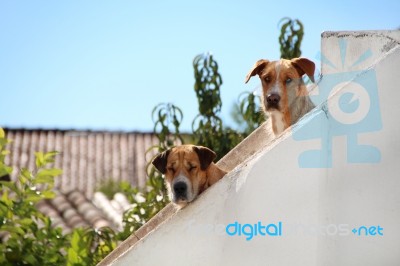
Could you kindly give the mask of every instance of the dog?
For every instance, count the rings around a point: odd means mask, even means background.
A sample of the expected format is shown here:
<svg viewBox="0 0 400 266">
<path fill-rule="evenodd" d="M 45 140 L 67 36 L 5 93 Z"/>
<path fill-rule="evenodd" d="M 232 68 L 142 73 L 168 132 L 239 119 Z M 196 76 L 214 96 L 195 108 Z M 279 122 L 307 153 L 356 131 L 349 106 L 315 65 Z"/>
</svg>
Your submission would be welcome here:
<svg viewBox="0 0 400 266">
<path fill-rule="evenodd" d="M 213 161 L 216 157 L 216 153 L 208 148 L 202 146 L 186 145 L 181 145 L 167 150 L 159 154 L 153 159 L 152 163 L 158 171 L 165 175 L 165 179 L 169 194 L 172 202 L 178 205 L 183 206 L 192 201 L 200 194 L 224 176 L 227 173 L 214 164 Z"/>
<path fill-rule="evenodd" d="M 302 77 L 305 73 L 313 83 L 314 79 L 315 64 L 307 58 L 295 58 L 290 60 L 284 59 L 277 61 L 270 61 L 262 59 L 256 62 L 245 78 L 246 84 L 252 76 L 259 75 L 262 85 L 262 95 L 261 99 L 263 112 L 269 117 L 269 127 L 271 127 L 275 137 L 281 134 L 282 132 L 295 123 L 305 114 L 315 107 L 308 95 L 307 89 L 303 81 Z"/>
</svg>

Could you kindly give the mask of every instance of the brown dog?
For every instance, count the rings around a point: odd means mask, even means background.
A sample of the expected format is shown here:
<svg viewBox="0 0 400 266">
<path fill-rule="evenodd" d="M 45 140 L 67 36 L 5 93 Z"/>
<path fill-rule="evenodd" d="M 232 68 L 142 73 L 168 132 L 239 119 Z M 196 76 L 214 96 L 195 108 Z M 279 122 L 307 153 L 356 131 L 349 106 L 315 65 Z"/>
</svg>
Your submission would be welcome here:
<svg viewBox="0 0 400 266">
<path fill-rule="evenodd" d="M 226 172 L 217 167 L 213 162 L 217 155 L 211 150 L 205 147 L 190 145 L 182 145 L 170 149 L 156 156 L 152 163 L 161 173 L 165 175 L 166 184 L 169 191 L 171 200 L 176 204 L 183 205 L 194 200 L 197 196 L 224 176 Z"/>
<path fill-rule="evenodd" d="M 311 61 L 305 58 L 295 58 L 291 60 L 283 59 L 271 62 L 264 59 L 257 61 L 246 77 L 245 82 L 246 84 L 251 77 L 258 74 L 261 80 L 263 92 L 261 99 L 264 112 L 269 116 L 270 125 L 275 136 L 277 136 L 290 126 L 295 123 L 305 114 L 315 107 L 308 95 L 307 89 L 303 81 L 302 76 L 306 73 L 313 83 L 314 79 L 315 64 Z"/>
</svg>

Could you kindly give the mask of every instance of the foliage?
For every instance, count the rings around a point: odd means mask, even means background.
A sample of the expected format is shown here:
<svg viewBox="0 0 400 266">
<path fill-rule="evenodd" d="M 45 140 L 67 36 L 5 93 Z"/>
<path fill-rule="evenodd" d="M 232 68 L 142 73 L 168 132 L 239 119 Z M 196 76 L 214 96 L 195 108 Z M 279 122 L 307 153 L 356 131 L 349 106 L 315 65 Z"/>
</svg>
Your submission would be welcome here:
<svg viewBox="0 0 400 266">
<path fill-rule="evenodd" d="M 106 227 L 98 229 L 86 228 L 76 228 L 69 237 L 70 237 L 70 241 L 68 250 L 67 255 L 67 261 L 66 265 L 70 266 L 77 265 L 95 265 L 99 262 L 114 249 L 116 248 L 118 238 L 116 234 L 112 229 Z"/>
<path fill-rule="evenodd" d="M 68 242 L 68 237 L 63 235 L 60 228 L 53 228 L 50 218 L 45 216 L 38 211 L 35 206 L 39 201 L 54 197 L 54 192 L 51 190 L 53 186 L 55 177 L 61 174 L 61 170 L 54 168 L 45 168 L 48 164 L 54 162 L 54 156 L 58 153 L 52 152 L 44 154 L 39 152 L 35 154 L 36 158 L 36 171 L 31 171 L 25 168 L 21 169 L 17 182 L 5 181 L 0 181 L 1 188 L 0 211 L 0 230 L 5 237 L 0 245 L 0 265 L 48 265 L 61 264 L 65 263 L 64 253 Z M 4 145 L 8 142 L 5 138 L 4 131 L 0 128 L 0 151 L 2 155 L 9 153 L 4 150 Z M 11 173 L 11 168 L 4 165 L 4 156 L 1 157 L 1 172 Z"/>
<path fill-rule="evenodd" d="M 112 177 L 101 180 L 98 185 L 97 183 L 96 190 L 102 193 L 110 200 L 112 200 L 113 196 L 117 193 L 121 191 L 120 182 L 115 180 Z"/>
<path fill-rule="evenodd" d="M 4 162 L 5 156 L 9 154 L 9 151 L 5 150 L 5 147 L 9 141 L 5 138 L 5 133 L 1 127 L 0 129 L 0 177 L 2 177 L 6 175 L 8 175 L 12 172 L 12 168 L 4 164 Z"/>
<path fill-rule="evenodd" d="M 195 80 L 195 85 L 194 87 L 199 105 L 199 115 L 193 120 L 192 127 L 194 142 L 195 144 L 208 147 L 217 153 L 217 159 L 220 159 L 242 140 L 243 136 L 240 134 L 229 128 L 224 127 L 222 120 L 219 116 L 221 110 L 222 104 L 220 96 L 220 87 L 222 84 L 222 79 L 218 71 L 218 65 L 217 63 L 210 54 L 208 54 L 195 56 L 193 63 Z"/>
<path fill-rule="evenodd" d="M 0 265 L 95 265 L 104 257 L 115 248 L 117 243 L 111 229 L 104 228 L 100 230 L 88 229 L 76 229 L 70 234 L 64 234 L 61 228 L 53 226 L 51 219 L 37 210 L 36 205 L 39 201 L 51 199 L 56 195 L 52 190 L 54 183 L 54 178 L 62 173 L 61 169 L 48 167 L 53 161 L 58 152 L 50 152 L 46 153 L 36 152 L 35 157 L 36 170 L 32 171 L 26 168 L 21 168 L 17 182 L 5 181 L 0 181 L 0 233 L 1 237 L 0 248 Z M 5 156 L 9 153 L 5 149 L 5 145 L 9 142 L 5 137 L 4 131 L 0 127 L 0 171 L 1 175 L 12 173 L 12 168 L 4 164 Z"/>
<path fill-rule="evenodd" d="M 159 145 L 151 148 L 152 149 L 156 148 L 160 152 L 164 151 L 180 142 L 183 143 L 183 139 L 179 128 L 181 123 L 183 119 L 183 114 L 180 108 L 170 103 L 165 104 L 161 103 L 154 108 L 152 112 L 152 117 L 154 124 L 154 131 L 159 141 Z"/>
<path fill-rule="evenodd" d="M 123 217 L 124 227 L 123 231 L 119 236 L 121 240 L 126 238 L 151 218 L 169 203 L 169 199 L 163 176 L 162 174 L 155 170 L 149 161 L 147 168 L 148 178 L 145 191 L 136 187 L 132 187 L 129 183 L 123 182 L 120 185 L 121 191 L 125 194 L 132 205 L 132 208 L 125 212 Z M 160 144 L 150 148 L 147 152 L 152 153 L 155 149 L 157 153 L 165 151 L 173 146 L 184 142 L 182 135 L 180 133 L 179 127 L 183 118 L 183 114 L 181 110 L 172 104 L 159 104 L 153 109 L 152 116 L 154 124 L 154 130 Z"/>
<path fill-rule="evenodd" d="M 257 128 L 264 122 L 265 118 L 260 107 L 260 99 L 254 93 L 250 92 L 243 92 L 239 97 L 238 111 L 242 119 L 245 124 L 244 133 L 247 136 Z"/>
<path fill-rule="evenodd" d="M 300 20 L 296 19 L 293 20 L 287 17 L 283 18 L 279 23 L 283 23 L 281 27 L 281 32 L 279 38 L 280 50 L 281 54 L 281 58 L 289 59 L 296 58 L 301 56 L 301 52 L 300 48 L 304 33 L 304 29 L 303 25 Z"/>
</svg>

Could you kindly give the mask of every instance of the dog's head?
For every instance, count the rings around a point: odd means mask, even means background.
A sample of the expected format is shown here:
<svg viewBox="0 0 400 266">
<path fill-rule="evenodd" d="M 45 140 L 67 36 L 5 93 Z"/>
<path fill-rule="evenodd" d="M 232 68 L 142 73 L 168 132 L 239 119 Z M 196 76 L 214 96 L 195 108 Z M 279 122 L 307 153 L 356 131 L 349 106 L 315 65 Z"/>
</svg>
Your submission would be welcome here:
<svg viewBox="0 0 400 266">
<path fill-rule="evenodd" d="M 152 163 L 165 177 L 166 183 L 169 190 L 172 202 L 181 205 L 183 205 L 195 199 L 200 192 L 201 194 L 207 183 L 207 176 L 206 171 L 212 162 L 216 158 L 216 154 L 211 150 L 205 147 L 190 145 L 184 145 L 180 146 L 177 146 L 157 155 Z"/>
<path fill-rule="evenodd" d="M 307 96 L 307 92 L 302 79 L 303 74 L 307 74 L 310 80 L 314 82 L 314 78 L 315 64 L 311 61 L 305 58 L 295 58 L 291 60 L 282 59 L 278 61 L 269 61 L 264 59 L 257 61 L 246 77 L 245 82 L 247 83 L 252 76 L 259 75 L 262 83 L 263 95 L 262 99 L 263 107 L 266 112 L 271 112 L 278 111 L 282 113 L 286 113 L 289 112 L 289 108 L 298 96 Z"/>
</svg>

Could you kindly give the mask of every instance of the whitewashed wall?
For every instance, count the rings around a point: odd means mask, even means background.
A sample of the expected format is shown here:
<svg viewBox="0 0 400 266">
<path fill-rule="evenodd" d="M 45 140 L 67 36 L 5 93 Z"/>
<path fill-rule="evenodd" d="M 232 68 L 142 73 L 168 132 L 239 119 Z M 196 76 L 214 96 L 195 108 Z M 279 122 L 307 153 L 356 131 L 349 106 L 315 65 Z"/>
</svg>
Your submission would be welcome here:
<svg viewBox="0 0 400 266">
<path fill-rule="evenodd" d="M 361 265 L 400 265 L 400 92 L 400 31 L 394 32 L 348 32 L 324 33 L 322 40 L 322 79 L 313 98 L 320 105 L 270 147 L 260 148 L 260 152 L 238 167 L 194 202 L 176 214 L 118 258 L 112 265 Z M 227 225 L 236 221 L 242 224 L 253 224 L 259 221 L 263 224 L 282 224 L 281 236 L 255 236 L 250 240 L 246 240 L 246 236 L 228 236 L 225 230 Z M 352 91 L 357 98 L 349 101 Z M 323 99 L 329 96 L 327 104 Z M 370 145 L 360 147 L 355 144 Z"/>
</svg>

